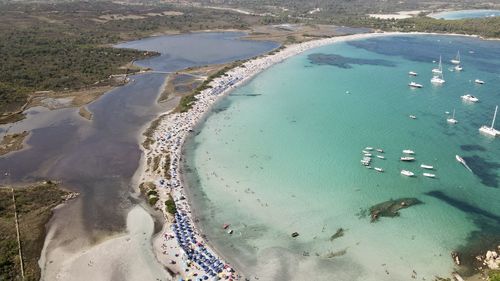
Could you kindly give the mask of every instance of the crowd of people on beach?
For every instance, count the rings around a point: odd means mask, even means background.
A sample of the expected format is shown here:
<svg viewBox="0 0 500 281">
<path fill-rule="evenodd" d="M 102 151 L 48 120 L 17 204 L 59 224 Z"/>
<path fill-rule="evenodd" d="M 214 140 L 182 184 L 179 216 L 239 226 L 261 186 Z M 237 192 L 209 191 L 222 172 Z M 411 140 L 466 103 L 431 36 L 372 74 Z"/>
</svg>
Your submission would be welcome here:
<svg viewBox="0 0 500 281">
<path fill-rule="evenodd" d="M 181 149 L 185 140 L 215 101 L 263 70 L 292 56 L 312 48 L 333 43 L 342 40 L 341 38 L 328 38 L 292 45 L 278 51 L 273 54 L 261 57 L 248 61 L 218 77 L 212 80 L 209 87 L 196 96 L 196 101 L 191 105 L 191 109 L 186 112 L 169 114 L 164 116 L 154 133 L 153 137 L 155 141 L 144 153 L 150 157 L 162 157 L 162 161 L 167 161 L 165 155 L 170 155 L 169 170 L 155 173 L 150 171 L 149 177 L 159 184 L 160 202 L 165 202 L 169 195 L 173 197 L 177 210 L 174 216 L 174 221 L 169 232 L 163 235 L 166 240 L 173 241 L 170 237 L 175 237 L 176 245 L 171 247 L 173 251 L 178 251 L 174 256 L 170 255 L 172 265 L 180 263 L 185 264 L 184 271 L 178 273 L 186 280 L 236 280 L 240 277 L 229 264 L 225 262 L 206 246 L 204 240 L 194 225 L 191 211 L 187 202 L 180 172 Z M 165 178 L 165 172 L 169 172 L 170 178 Z M 167 250 L 163 254 L 168 255 Z"/>
</svg>

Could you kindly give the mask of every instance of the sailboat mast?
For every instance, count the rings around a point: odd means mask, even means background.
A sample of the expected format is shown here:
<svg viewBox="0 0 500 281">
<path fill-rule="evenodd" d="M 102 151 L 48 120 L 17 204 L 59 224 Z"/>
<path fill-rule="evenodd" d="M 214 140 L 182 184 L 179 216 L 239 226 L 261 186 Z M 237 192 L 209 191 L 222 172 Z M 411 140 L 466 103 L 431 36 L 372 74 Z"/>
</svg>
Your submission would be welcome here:
<svg viewBox="0 0 500 281">
<path fill-rule="evenodd" d="M 491 129 L 493 129 L 497 113 L 498 107 L 498 106 L 497 104 L 495 111 L 491 127 Z"/>
<path fill-rule="evenodd" d="M 453 111 L 453 118 L 452 116 L 453 120 L 455 116 L 455 108 Z"/>
</svg>

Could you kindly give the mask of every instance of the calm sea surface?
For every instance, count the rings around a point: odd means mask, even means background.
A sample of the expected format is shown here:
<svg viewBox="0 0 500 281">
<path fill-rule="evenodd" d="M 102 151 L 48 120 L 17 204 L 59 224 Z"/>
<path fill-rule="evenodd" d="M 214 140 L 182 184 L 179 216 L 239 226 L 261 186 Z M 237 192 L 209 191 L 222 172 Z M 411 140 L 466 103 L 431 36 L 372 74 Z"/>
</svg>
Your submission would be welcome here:
<svg viewBox="0 0 500 281">
<path fill-rule="evenodd" d="M 311 50 L 272 67 L 221 101 L 186 146 L 186 171 L 200 223 L 212 243 L 247 275 L 266 280 L 411 280 L 412 274 L 419 280 L 432 280 L 435 275 L 446 277 L 455 269 L 449 252 L 473 253 L 482 247 L 500 242 L 500 140 L 480 135 L 478 127 L 491 123 L 495 105 L 500 103 L 500 46 L 498 42 L 452 36 L 396 36 L 340 43 Z M 367 209 L 388 199 L 417 198 L 424 203 L 400 211 L 400 217 L 384 217 L 371 224 Z M 372 166 L 384 168 L 384 174 L 360 166 L 363 149 L 368 146 L 384 149 L 385 160 L 374 158 Z M 431 70 L 442 55 L 445 85 L 433 86 L 430 82 Z M 414 149 L 416 161 L 411 163 L 399 162 L 403 149 Z M 455 72 L 448 61 L 461 52 L 463 72 Z M 422 163 L 434 166 L 435 179 L 423 177 Z M 476 104 L 463 103 L 459 96 L 471 93 L 481 100 Z M 471 173 L 455 160 L 456 153 L 465 158 L 471 168 Z M 454 108 L 458 124 L 450 125 L 445 121 Z M 417 176 L 410 178 L 399 175 L 402 169 L 412 170 Z M 423 84 L 423 89 L 410 89 L 407 85 L 411 80 Z M 231 224 L 234 234 L 229 236 L 221 226 L 225 223 Z M 331 239 L 340 227 L 345 231 L 343 237 Z M 409 78 L 408 71 L 418 71 L 418 77 Z M 473 83 L 476 78 L 485 80 L 484 86 Z M 292 232 L 299 232 L 299 237 L 291 238 Z"/>
</svg>

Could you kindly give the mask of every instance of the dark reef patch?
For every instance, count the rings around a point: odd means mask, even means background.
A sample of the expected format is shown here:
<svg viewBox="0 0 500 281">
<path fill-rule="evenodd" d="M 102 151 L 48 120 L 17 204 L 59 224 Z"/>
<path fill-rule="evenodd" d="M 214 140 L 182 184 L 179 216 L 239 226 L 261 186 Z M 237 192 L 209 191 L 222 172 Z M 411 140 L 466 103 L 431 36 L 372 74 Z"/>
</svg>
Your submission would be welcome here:
<svg viewBox="0 0 500 281">
<path fill-rule="evenodd" d="M 371 59 L 355 58 L 345 57 L 340 55 L 332 54 L 315 53 L 309 55 L 308 58 L 311 63 L 317 65 L 329 65 L 334 66 L 345 69 L 351 69 L 353 64 L 360 65 L 375 65 L 380 66 L 395 67 L 396 65 L 395 63 L 387 60 L 379 59 Z"/>
<path fill-rule="evenodd" d="M 500 245 L 500 216 L 472 205 L 464 201 L 451 197 L 440 191 L 431 191 L 424 194 L 438 199 L 470 215 L 475 225 L 477 225 L 479 229 L 470 233 L 465 244 L 454 250 L 460 253 L 461 259 L 461 266 L 459 269 L 459 274 L 466 276 L 470 276 L 477 273 L 477 268 L 483 265 L 475 257 L 479 255 L 484 255 L 487 250 L 496 248 L 497 245 Z"/>
<path fill-rule="evenodd" d="M 461 145 L 460 148 L 464 151 L 487 151 L 485 150 L 487 149 L 480 145 L 470 144 L 472 145 Z"/>
<path fill-rule="evenodd" d="M 415 198 L 402 198 L 394 200 L 393 199 L 377 204 L 373 206 L 368 210 L 370 210 L 371 222 L 375 222 L 381 217 L 395 217 L 400 215 L 399 210 L 410 207 L 414 205 L 422 204 L 423 202 Z"/>
<path fill-rule="evenodd" d="M 475 175 L 479 177 L 482 183 L 487 186 L 497 188 L 499 187 L 499 179 L 497 173 L 498 169 L 500 169 L 500 163 L 488 161 L 476 155 L 471 157 L 463 157 L 464 159 L 472 170 Z"/>
</svg>

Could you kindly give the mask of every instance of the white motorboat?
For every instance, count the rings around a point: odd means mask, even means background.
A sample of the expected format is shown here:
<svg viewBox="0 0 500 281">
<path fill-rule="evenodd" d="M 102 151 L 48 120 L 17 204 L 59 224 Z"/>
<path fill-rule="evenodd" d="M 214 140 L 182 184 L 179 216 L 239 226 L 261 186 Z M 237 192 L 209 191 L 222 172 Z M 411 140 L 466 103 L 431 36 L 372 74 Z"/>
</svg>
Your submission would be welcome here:
<svg viewBox="0 0 500 281">
<path fill-rule="evenodd" d="M 451 63 L 457 65 L 459 65 L 461 62 L 460 58 L 460 54 L 458 50 L 456 57 L 454 59 L 450 60 Z"/>
<path fill-rule="evenodd" d="M 405 157 L 401 157 L 400 160 L 402 161 L 411 162 L 409 161 L 414 161 L 415 159 L 414 157 L 404 156 Z"/>
<path fill-rule="evenodd" d="M 373 150 L 373 147 L 365 147 L 365 151 L 366 150 L 370 151 Z"/>
<path fill-rule="evenodd" d="M 376 167 L 373 169 L 379 172 L 383 172 L 385 171 L 381 168 Z"/>
<path fill-rule="evenodd" d="M 417 119 L 418 118 L 414 115 L 409 115 L 409 118 L 413 119 Z"/>
<path fill-rule="evenodd" d="M 409 83 L 408 86 L 414 88 L 423 88 L 423 85 L 420 84 L 412 81 L 412 82 Z"/>
<path fill-rule="evenodd" d="M 453 114 L 451 118 L 447 118 L 447 122 L 451 124 L 455 124 L 459 122 L 455 119 L 455 108 L 453 111 Z"/>
<path fill-rule="evenodd" d="M 370 153 L 365 153 L 364 156 L 367 157 L 372 157 L 372 154 Z"/>
<path fill-rule="evenodd" d="M 479 101 L 480 100 L 476 97 L 472 95 L 468 94 L 461 96 L 462 100 L 463 100 L 467 102 L 471 102 L 475 103 Z"/>
<path fill-rule="evenodd" d="M 411 150 L 407 149 L 406 149 L 402 151 L 403 153 L 408 154 L 415 154 L 415 152 Z"/>
<path fill-rule="evenodd" d="M 429 173 L 423 173 L 423 176 L 431 178 L 435 178 L 436 177 L 435 174 Z"/>
<path fill-rule="evenodd" d="M 367 150 L 362 150 L 362 153 L 364 154 L 371 153 L 367 151 L 365 151 Z"/>
<path fill-rule="evenodd" d="M 467 169 L 471 172 L 472 172 L 472 171 L 469 166 L 468 166 L 466 162 L 463 158 L 458 155 L 456 155 L 456 160 L 460 163 Z"/>
<path fill-rule="evenodd" d="M 474 82 L 477 84 L 481 84 L 481 85 L 485 83 L 484 81 L 479 79 L 475 79 Z"/>
<path fill-rule="evenodd" d="M 411 76 L 416 76 L 419 74 L 413 71 L 410 71 L 408 74 Z"/>
<path fill-rule="evenodd" d="M 412 177 L 414 176 L 414 173 L 410 171 L 406 170 L 401 170 L 401 174 L 405 176 Z"/>
<path fill-rule="evenodd" d="M 464 68 L 460 65 L 456 65 L 454 68 L 455 71 L 462 71 L 463 69 Z"/>
<path fill-rule="evenodd" d="M 382 153 L 384 152 L 384 150 L 379 148 L 377 148 L 376 151 Z"/>
<path fill-rule="evenodd" d="M 424 169 L 429 169 L 430 170 L 434 169 L 434 167 L 430 165 L 422 164 L 419 166 Z"/>
<path fill-rule="evenodd" d="M 500 136 L 500 131 L 495 129 L 494 126 L 498 108 L 498 106 L 496 106 L 495 111 L 492 122 L 491 126 L 489 127 L 485 125 L 482 126 L 479 130 L 480 132 L 494 137 L 499 136 Z"/>
<path fill-rule="evenodd" d="M 377 155 L 376 157 L 380 159 L 387 159 L 385 157 L 381 155 Z"/>
</svg>

